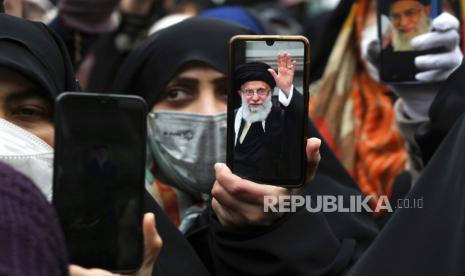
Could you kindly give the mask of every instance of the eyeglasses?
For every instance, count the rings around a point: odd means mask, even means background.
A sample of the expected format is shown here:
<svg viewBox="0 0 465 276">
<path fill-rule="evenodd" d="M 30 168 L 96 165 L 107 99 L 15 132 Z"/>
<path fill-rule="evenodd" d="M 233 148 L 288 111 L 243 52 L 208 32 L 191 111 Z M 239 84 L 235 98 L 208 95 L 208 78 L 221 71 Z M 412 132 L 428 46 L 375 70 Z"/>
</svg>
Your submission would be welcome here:
<svg viewBox="0 0 465 276">
<path fill-rule="evenodd" d="M 270 90 L 264 88 L 260 88 L 256 90 L 252 89 L 245 89 L 240 91 L 245 95 L 249 97 L 252 97 L 255 93 L 259 96 L 263 96 L 267 95 L 270 91 Z"/>
<path fill-rule="evenodd" d="M 423 9 L 415 8 L 411 8 L 399 13 L 391 13 L 390 16 L 391 20 L 394 21 L 398 22 L 401 20 L 402 16 L 410 19 L 418 15 L 422 10 Z"/>
</svg>

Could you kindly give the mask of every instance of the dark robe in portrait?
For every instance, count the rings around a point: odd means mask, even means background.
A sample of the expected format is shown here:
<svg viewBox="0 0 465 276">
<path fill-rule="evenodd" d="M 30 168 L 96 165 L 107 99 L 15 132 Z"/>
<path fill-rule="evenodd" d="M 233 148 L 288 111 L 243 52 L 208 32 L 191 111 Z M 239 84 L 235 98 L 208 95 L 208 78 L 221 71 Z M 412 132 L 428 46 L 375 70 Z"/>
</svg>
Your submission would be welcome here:
<svg viewBox="0 0 465 276">
<path fill-rule="evenodd" d="M 239 130 L 235 138 L 236 143 L 234 153 L 234 172 L 241 176 L 252 179 L 258 179 L 262 180 L 279 178 L 282 179 L 295 179 L 300 177 L 301 166 L 301 162 L 304 152 L 301 147 L 303 139 L 303 96 L 298 91 L 294 90 L 289 106 L 285 106 L 278 101 L 277 96 L 273 96 L 273 104 L 270 112 L 265 121 L 253 122 L 241 144 L 240 139 L 246 124 L 245 120 L 241 118 Z M 236 112 L 236 121 L 238 120 L 237 116 L 242 116 Z"/>
</svg>

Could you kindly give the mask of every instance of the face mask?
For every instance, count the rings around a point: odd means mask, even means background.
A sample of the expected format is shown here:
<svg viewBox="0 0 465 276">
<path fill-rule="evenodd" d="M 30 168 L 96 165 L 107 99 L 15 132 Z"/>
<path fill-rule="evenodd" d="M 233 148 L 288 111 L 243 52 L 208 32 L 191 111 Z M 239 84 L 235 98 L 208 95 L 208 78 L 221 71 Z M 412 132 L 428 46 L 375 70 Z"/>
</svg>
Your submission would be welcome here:
<svg viewBox="0 0 465 276">
<path fill-rule="evenodd" d="M 26 176 L 34 182 L 44 194 L 49 201 L 51 201 L 52 195 L 53 160 L 53 150 L 49 145 L 39 138 L 31 133 L 5 120 L 0 119 L 0 161 L 9 165 Z"/>
<path fill-rule="evenodd" d="M 157 165 L 164 175 L 169 178 L 170 184 L 198 198 L 203 194 L 209 194 L 214 183 L 215 179 L 214 164 L 217 162 L 224 162 L 226 158 L 226 112 L 212 116 L 208 115 L 202 115 L 191 113 L 162 111 L 158 112 L 149 113 L 148 122 L 149 145 L 154 158 Z"/>
<path fill-rule="evenodd" d="M 378 26 L 374 25 L 363 30 L 360 44 L 361 56 L 362 59 L 366 69 L 371 78 L 372 78 L 377 81 L 379 81 L 379 72 L 377 68 L 368 60 L 368 55 L 370 43 L 371 43 L 376 40 L 378 40 L 377 27 Z"/>
</svg>

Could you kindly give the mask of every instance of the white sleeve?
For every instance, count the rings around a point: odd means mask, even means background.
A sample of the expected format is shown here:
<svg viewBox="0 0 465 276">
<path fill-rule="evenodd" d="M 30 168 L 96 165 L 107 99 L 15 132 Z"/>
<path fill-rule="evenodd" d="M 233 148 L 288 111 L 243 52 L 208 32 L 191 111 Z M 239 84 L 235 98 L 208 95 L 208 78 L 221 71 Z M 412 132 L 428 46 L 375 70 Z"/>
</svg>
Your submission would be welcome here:
<svg viewBox="0 0 465 276">
<path fill-rule="evenodd" d="M 293 96 L 294 86 L 295 85 L 292 85 L 290 91 L 289 96 L 285 96 L 287 95 L 280 89 L 279 90 L 279 101 L 282 105 L 286 107 L 289 106 L 290 103 Z"/>
</svg>

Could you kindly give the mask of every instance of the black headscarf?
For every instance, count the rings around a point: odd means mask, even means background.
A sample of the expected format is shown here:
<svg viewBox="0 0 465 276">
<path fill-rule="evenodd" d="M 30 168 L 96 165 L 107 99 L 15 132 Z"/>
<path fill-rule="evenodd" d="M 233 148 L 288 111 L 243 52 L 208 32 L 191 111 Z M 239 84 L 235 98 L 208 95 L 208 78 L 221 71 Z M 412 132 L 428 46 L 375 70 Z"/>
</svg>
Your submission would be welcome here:
<svg viewBox="0 0 465 276">
<path fill-rule="evenodd" d="M 440 90 L 437 95 L 430 108 L 429 113 L 430 121 L 419 128 L 416 132 L 416 139 L 421 148 L 423 160 L 425 164 L 429 161 L 435 152 L 438 146 L 459 117 L 465 112 L 465 93 L 462 92 L 465 90 L 465 83 L 463 79 L 465 75 L 465 63 L 461 63 L 463 64 L 450 76 L 448 80 Z"/>
<path fill-rule="evenodd" d="M 417 207 L 422 206 L 423 208 L 398 209 L 386 225 L 381 233 L 348 275 L 364 276 L 373 275 L 381 276 L 400 275 L 465 275 L 465 265 L 463 261 L 465 254 L 465 172 L 462 167 L 465 162 L 465 118 L 463 114 L 452 127 L 438 148 L 413 188 L 403 201 L 405 206 L 407 201 L 411 207 L 417 199 Z M 421 198 L 422 205 L 418 204 Z"/>
<path fill-rule="evenodd" d="M 231 37 L 240 34 L 251 34 L 252 32 L 239 25 L 211 18 L 195 17 L 160 31 L 147 38 L 144 42 L 133 50 L 119 70 L 115 84 L 115 90 L 138 95 L 145 99 L 150 108 L 159 100 L 166 85 L 185 65 L 191 62 L 202 62 L 211 66 L 215 69 L 226 74 L 228 67 L 228 44 Z"/>
<path fill-rule="evenodd" d="M 78 86 L 75 80 L 74 73 L 68 54 L 61 39 L 54 33 L 47 28 L 44 24 L 36 22 L 32 22 L 4 14 L 0 14 L 0 66 L 14 71 L 37 83 L 44 91 L 44 95 L 50 99 L 54 99 L 60 93 L 66 91 L 74 91 L 78 90 Z"/>
<path fill-rule="evenodd" d="M 268 64 L 261 62 L 249 62 L 240 65 L 235 69 L 234 76 L 234 81 L 235 91 L 239 90 L 242 85 L 247 82 L 252 81 L 263 81 L 267 83 L 272 90 L 276 86 L 276 82 L 272 76 L 267 70 L 271 68 Z"/>
<path fill-rule="evenodd" d="M 318 21 L 312 21 L 313 24 L 317 24 L 318 29 L 312 29 L 313 32 L 310 32 L 310 26 L 307 26 L 307 35 L 313 43 L 311 49 L 311 57 L 312 61 L 310 67 L 311 74 L 310 79 L 311 82 L 320 79 L 323 73 L 340 31 L 344 22 L 349 14 L 352 6 L 357 0 L 345 0 L 339 2 L 338 6 L 333 11 L 328 14 L 324 14 L 323 18 L 318 18 Z M 318 39 L 309 35 L 309 32 L 316 35 Z"/>
</svg>

